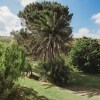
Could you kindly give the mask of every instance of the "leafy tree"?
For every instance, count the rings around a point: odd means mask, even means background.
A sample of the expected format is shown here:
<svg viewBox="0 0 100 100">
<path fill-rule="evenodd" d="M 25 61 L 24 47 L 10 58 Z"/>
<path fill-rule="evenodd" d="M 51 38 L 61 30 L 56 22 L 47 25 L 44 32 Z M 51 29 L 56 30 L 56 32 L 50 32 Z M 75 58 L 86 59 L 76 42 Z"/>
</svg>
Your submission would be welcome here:
<svg viewBox="0 0 100 100">
<path fill-rule="evenodd" d="M 19 44 L 13 43 L 12 44 L 6 47 L 4 47 L 6 48 L 2 50 L 4 51 L 0 53 L 2 54 L 0 57 L 0 97 L 1 95 L 3 99 L 1 100 L 5 100 L 9 94 L 11 90 L 14 86 L 15 85 L 15 81 L 20 77 L 22 73 L 21 72 L 23 71 L 25 62 L 25 54 L 23 50 L 22 51 L 22 47 L 21 49 L 18 45 Z"/>
<path fill-rule="evenodd" d="M 57 58 L 52 61 L 42 62 L 38 64 L 38 66 L 34 69 L 36 73 L 38 73 L 40 76 L 40 80 L 43 81 L 49 81 L 53 83 L 58 86 L 64 87 L 68 85 L 70 81 L 69 69 L 67 65 L 65 65 L 65 63 L 64 59 L 60 58 Z"/>
<path fill-rule="evenodd" d="M 27 54 L 35 58 L 33 59 L 40 60 L 44 60 L 44 64 L 48 67 L 51 67 L 47 69 L 53 74 L 49 74 L 51 75 L 46 77 L 49 77 L 51 80 L 49 80 L 53 82 L 57 85 L 62 85 L 65 81 L 65 85 L 67 80 L 68 82 L 68 77 L 66 77 L 68 71 L 65 65 L 65 64 L 58 60 L 57 59 L 61 57 L 62 54 L 67 55 L 72 38 L 72 27 L 70 27 L 70 24 L 73 14 L 70 14 L 67 5 L 66 7 L 56 2 L 44 2 L 40 3 L 36 2 L 38 3 L 33 3 L 26 6 L 23 11 L 20 11 L 18 15 L 21 18 L 22 22 L 21 24 L 26 28 L 20 30 L 20 32 L 12 32 L 12 33 L 19 44 L 23 46 L 24 47 Z M 48 71 L 44 68 L 45 72 L 43 76 L 47 74 L 46 73 L 48 74 Z M 48 63 L 50 63 L 50 66 L 48 66 Z M 61 77 L 60 74 L 60 73 L 62 73 Z M 57 64 L 62 63 L 59 65 Z M 62 84 L 60 82 L 61 80 Z M 49 69 L 53 69 L 51 70 Z M 66 75 L 65 73 L 66 71 Z M 61 65 L 62 64 L 64 65 Z"/>
<path fill-rule="evenodd" d="M 100 45 L 96 40 L 89 38 L 83 37 L 85 38 L 79 39 L 78 39 L 75 45 L 72 49 L 71 52 L 72 64 L 76 66 L 81 70 L 84 72 L 89 73 L 100 73 Z"/>
<path fill-rule="evenodd" d="M 48 60 L 52 60 L 56 57 L 59 57 L 61 53 L 67 54 L 68 50 L 69 50 L 69 46 L 70 42 L 72 39 L 72 34 L 71 36 L 72 30 L 72 29 L 70 26 L 70 24 L 73 14 L 70 14 L 67 5 L 66 7 L 56 2 L 50 3 L 52 2 L 43 2 L 41 3 L 33 3 L 29 5 L 26 6 L 23 11 L 20 11 L 18 15 L 22 20 L 22 25 L 25 25 L 26 29 L 25 30 L 23 29 L 19 32 L 12 32 L 14 35 L 17 41 L 19 41 L 20 40 L 25 42 L 19 43 L 23 45 L 24 45 L 25 49 L 26 47 L 27 49 L 34 58 L 38 59 L 42 58 L 45 60 L 50 59 Z M 31 37 L 26 39 L 25 37 L 30 36 L 31 33 Z M 28 42 L 27 43 L 24 41 L 28 40 Z M 28 44 L 28 45 L 25 44 L 29 43 Z M 23 30 L 25 31 L 22 31 Z M 29 41 L 30 40 L 32 41 Z"/>
</svg>

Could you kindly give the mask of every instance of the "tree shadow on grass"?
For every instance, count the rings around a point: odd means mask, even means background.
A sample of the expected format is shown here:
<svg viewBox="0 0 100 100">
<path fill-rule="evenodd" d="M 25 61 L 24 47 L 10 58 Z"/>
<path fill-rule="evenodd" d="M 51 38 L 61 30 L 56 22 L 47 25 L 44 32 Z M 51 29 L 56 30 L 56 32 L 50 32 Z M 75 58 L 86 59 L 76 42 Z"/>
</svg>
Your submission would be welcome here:
<svg viewBox="0 0 100 100">
<path fill-rule="evenodd" d="M 51 88 L 55 86 L 53 83 L 47 82 L 41 82 L 41 85 L 45 87 L 45 89 L 47 89 Z"/>
<path fill-rule="evenodd" d="M 14 88 L 14 92 L 13 90 L 12 92 L 9 96 L 7 100 L 50 100 L 44 96 L 40 96 L 37 94 L 39 93 L 30 88 L 23 87 L 19 87 L 15 89 Z"/>
<path fill-rule="evenodd" d="M 72 91 L 73 94 L 78 94 L 82 96 L 88 96 L 90 98 L 94 96 L 100 96 L 100 89 L 90 88 L 82 87 L 70 86 L 72 87 L 67 87 L 67 91 L 68 90 Z"/>
<path fill-rule="evenodd" d="M 69 87 L 68 85 L 67 88 L 64 88 L 73 92 L 71 93 L 82 95 L 80 96 L 85 96 L 85 95 L 91 98 L 91 97 L 96 96 L 100 96 L 100 85 L 96 83 L 99 83 L 98 76 L 99 75 L 95 75 L 94 77 L 94 74 L 92 78 L 92 75 L 85 74 L 81 73 L 74 73 L 74 81 L 72 81 L 72 82 Z"/>
</svg>

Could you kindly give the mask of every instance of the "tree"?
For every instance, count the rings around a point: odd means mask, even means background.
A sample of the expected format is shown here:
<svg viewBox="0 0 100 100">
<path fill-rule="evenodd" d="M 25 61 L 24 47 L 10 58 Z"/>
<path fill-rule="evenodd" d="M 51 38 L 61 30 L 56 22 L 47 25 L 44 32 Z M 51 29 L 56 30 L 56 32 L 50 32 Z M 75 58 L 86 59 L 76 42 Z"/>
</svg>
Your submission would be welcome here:
<svg viewBox="0 0 100 100">
<path fill-rule="evenodd" d="M 3 55 L 0 55 L 0 98 L 2 95 L 2 99 L 1 97 L 0 99 L 5 100 L 6 100 L 6 99 L 9 94 L 11 90 L 14 86 L 15 85 L 15 81 L 18 80 L 18 79 L 21 75 L 23 71 L 25 63 L 25 54 L 23 50 L 18 44 L 14 43 L 12 43 L 12 44 L 4 48 L 2 52 L 0 50 L 0 53 Z"/>
<path fill-rule="evenodd" d="M 85 38 L 79 39 L 78 39 L 75 45 L 72 49 L 70 53 L 71 54 L 72 62 L 73 65 L 78 67 L 78 68 L 84 72 L 89 73 L 100 73 L 100 45 L 97 41 L 97 40 L 89 38 L 83 37 Z"/>
<path fill-rule="evenodd" d="M 20 46 L 25 49 L 23 49 L 28 57 L 29 54 L 30 55 L 32 55 L 31 50 L 32 48 L 30 46 L 31 41 L 34 40 L 34 36 L 30 33 L 29 34 L 27 29 L 21 29 L 19 33 L 19 31 L 12 31 L 11 34 L 14 35 L 15 40 L 17 41 L 18 45 L 22 45 Z"/>
<path fill-rule="evenodd" d="M 26 29 L 26 30 L 23 31 L 23 34 L 20 33 L 22 33 L 22 29 L 20 32 L 12 32 L 17 40 L 18 41 L 19 41 L 17 37 L 19 37 L 21 41 L 25 40 L 24 41 L 28 40 L 22 36 L 25 36 L 26 33 L 28 37 L 30 33 L 32 36 L 31 41 L 27 46 L 26 44 L 25 46 L 26 42 L 20 43 L 20 44 L 24 45 L 25 48 L 27 48 L 31 55 L 37 59 L 43 58 L 45 60 L 50 59 L 48 60 L 52 60 L 56 57 L 59 57 L 61 53 L 67 54 L 68 50 L 69 50 L 69 46 L 70 42 L 72 39 L 72 34 L 71 36 L 72 31 L 72 27 L 71 29 L 70 24 L 73 14 L 70 14 L 67 6 L 65 7 L 60 4 L 56 2 L 50 3 L 52 2 L 43 2 L 41 3 L 33 3 L 29 5 L 26 6 L 23 11 L 20 11 L 18 15 L 22 20 L 22 25 L 25 25 Z M 27 39 L 29 40 L 30 40 L 29 38 Z"/>
<path fill-rule="evenodd" d="M 21 18 L 22 22 L 21 24 L 25 27 L 25 29 L 21 29 L 20 32 L 12 32 L 12 33 L 19 44 L 23 46 L 25 49 L 28 55 L 30 55 L 35 58 L 33 59 L 40 60 L 42 59 L 44 63 L 48 68 L 50 71 L 46 71 L 45 67 L 43 70 L 45 70 L 46 73 L 44 73 L 43 77 L 49 72 L 53 74 L 49 76 L 48 76 L 53 83 L 54 81 L 56 85 L 61 85 L 65 82 L 68 81 L 68 77 L 66 77 L 68 71 L 66 67 L 67 67 L 63 61 L 64 60 L 58 60 L 56 59 L 61 58 L 62 54 L 67 55 L 72 38 L 72 29 L 70 26 L 70 24 L 73 14 L 70 14 L 67 5 L 66 7 L 56 2 L 45 2 L 47 1 L 40 3 L 33 3 L 29 5 L 26 6 L 23 11 L 20 11 L 18 15 Z M 64 71 L 64 73 L 60 78 L 60 73 L 63 73 Z M 47 66 L 48 64 L 49 62 L 51 66 Z M 60 63 L 62 63 L 63 65 L 60 64 L 58 67 L 59 62 Z M 53 69 L 54 70 L 51 70 L 49 69 Z M 57 80 L 58 75 L 59 77 Z M 66 72 L 66 76 L 65 73 L 65 71 Z M 60 83 L 63 82 L 62 84 Z M 66 71 L 65 70 L 66 68 Z"/>
</svg>

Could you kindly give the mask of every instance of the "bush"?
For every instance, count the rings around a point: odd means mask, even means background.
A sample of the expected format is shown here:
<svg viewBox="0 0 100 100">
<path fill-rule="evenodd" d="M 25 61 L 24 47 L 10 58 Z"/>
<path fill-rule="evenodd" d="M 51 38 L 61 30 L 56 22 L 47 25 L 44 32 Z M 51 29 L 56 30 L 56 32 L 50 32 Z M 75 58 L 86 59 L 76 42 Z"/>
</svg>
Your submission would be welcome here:
<svg viewBox="0 0 100 100">
<path fill-rule="evenodd" d="M 27 74 L 25 75 L 31 77 L 32 75 L 32 67 L 30 63 L 28 62 L 25 63 L 24 72 Z"/>
<path fill-rule="evenodd" d="M 49 81 L 53 83 L 58 86 L 64 87 L 65 86 L 69 83 L 69 70 L 68 66 L 65 65 L 65 61 L 62 59 L 56 59 L 52 61 L 48 61 L 44 63 L 39 63 L 39 64 L 37 68 L 36 67 L 38 74 L 39 72 L 41 77 L 39 78 L 44 80 L 42 81 Z"/>
<path fill-rule="evenodd" d="M 2 50 L 0 58 L 0 97 L 4 98 L 2 99 L 5 100 L 9 94 L 11 90 L 14 86 L 15 85 L 15 81 L 21 76 L 21 73 L 24 68 L 25 60 L 25 56 L 24 51 L 15 43 L 13 43 L 7 47 L 6 48 Z"/>
<path fill-rule="evenodd" d="M 83 37 L 85 38 L 79 39 L 78 39 L 75 45 L 72 49 L 70 53 L 71 55 L 72 64 L 75 66 L 76 66 L 81 70 L 84 72 L 89 73 L 100 73 L 100 46 L 96 40 L 89 38 Z"/>
</svg>

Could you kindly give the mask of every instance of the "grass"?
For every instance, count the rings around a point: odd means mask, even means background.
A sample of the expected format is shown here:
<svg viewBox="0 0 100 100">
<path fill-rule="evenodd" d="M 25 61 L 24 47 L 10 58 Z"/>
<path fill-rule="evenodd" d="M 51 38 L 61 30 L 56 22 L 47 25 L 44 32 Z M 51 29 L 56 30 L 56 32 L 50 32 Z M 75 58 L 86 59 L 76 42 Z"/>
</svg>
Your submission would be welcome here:
<svg viewBox="0 0 100 100">
<path fill-rule="evenodd" d="M 80 73 L 74 73 L 75 78 L 74 83 L 75 84 L 71 86 L 66 88 L 66 89 L 61 88 L 56 86 L 54 86 L 50 84 L 44 84 L 38 81 L 36 81 L 32 79 L 27 78 L 19 79 L 19 84 L 22 86 L 33 89 L 37 92 L 37 96 L 39 96 L 39 98 L 40 99 L 33 99 L 36 100 L 100 100 L 100 90 L 96 88 L 100 88 L 100 77 L 98 76 L 91 75 L 87 75 Z M 45 97 L 45 99 L 40 98 L 41 97 Z"/>
<path fill-rule="evenodd" d="M 75 73 L 73 74 L 74 78 L 73 83 L 75 86 L 82 86 L 88 88 L 95 88 L 100 89 L 100 75 L 96 75 L 90 74 L 92 75 L 80 73 Z"/>
<path fill-rule="evenodd" d="M 0 42 L 6 43 L 10 43 L 12 38 L 10 37 L 4 36 L 0 36 Z"/>
</svg>

